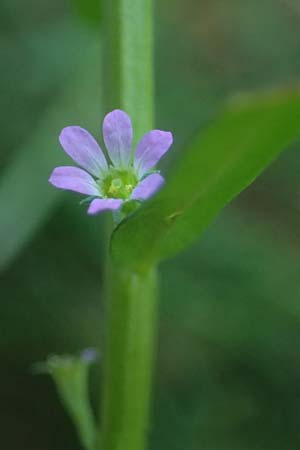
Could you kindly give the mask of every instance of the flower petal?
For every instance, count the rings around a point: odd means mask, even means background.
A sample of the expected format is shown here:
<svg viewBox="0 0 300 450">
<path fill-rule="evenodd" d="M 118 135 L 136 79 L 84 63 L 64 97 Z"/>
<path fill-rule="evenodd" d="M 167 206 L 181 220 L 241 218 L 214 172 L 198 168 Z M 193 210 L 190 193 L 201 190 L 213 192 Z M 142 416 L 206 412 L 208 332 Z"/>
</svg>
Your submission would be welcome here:
<svg viewBox="0 0 300 450">
<path fill-rule="evenodd" d="M 73 191 L 88 195 L 99 195 L 99 190 L 97 185 L 94 179 L 86 172 L 80 168 L 67 166 L 59 167 L 54 169 L 49 179 L 49 182 L 56 187 L 60 189 L 70 190 Z"/>
<path fill-rule="evenodd" d="M 139 177 L 143 176 L 146 172 L 154 167 L 160 159 L 168 150 L 172 144 L 173 140 L 172 134 L 173 133 L 159 130 L 153 130 L 148 133 L 144 135 L 138 144 L 135 155 L 134 166 L 136 170 Z"/>
<path fill-rule="evenodd" d="M 152 196 L 164 183 L 164 179 L 161 175 L 157 173 L 153 173 L 140 182 L 133 191 L 131 195 L 131 199 L 136 200 L 145 200 Z"/>
<path fill-rule="evenodd" d="M 90 133 L 84 129 L 78 126 L 70 126 L 63 129 L 59 137 L 60 144 L 68 155 L 78 164 L 96 177 L 100 177 L 102 172 L 107 169 L 107 162 L 103 153 L 98 143 Z"/>
<path fill-rule="evenodd" d="M 133 133 L 131 119 L 126 113 L 120 110 L 114 110 L 106 115 L 103 122 L 103 138 L 111 160 L 115 166 L 126 167 L 130 160 Z"/>
<path fill-rule="evenodd" d="M 99 199 L 97 198 L 92 201 L 88 209 L 88 214 L 89 214 L 93 215 L 101 212 L 107 210 L 116 210 L 120 208 L 124 200 L 118 199 L 109 198 L 105 199 Z"/>
</svg>

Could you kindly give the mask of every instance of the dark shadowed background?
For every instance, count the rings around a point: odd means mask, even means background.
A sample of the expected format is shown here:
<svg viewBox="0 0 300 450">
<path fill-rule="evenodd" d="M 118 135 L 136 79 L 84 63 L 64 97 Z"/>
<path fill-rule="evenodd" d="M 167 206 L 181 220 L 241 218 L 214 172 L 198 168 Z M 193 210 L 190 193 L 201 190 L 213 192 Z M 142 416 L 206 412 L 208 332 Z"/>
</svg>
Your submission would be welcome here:
<svg viewBox="0 0 300 450">
<path fill-rule="evenodd" d="M 102 290 L 103 216 L 87 217 L 76 195 L 56 191 L 46 183 L 50 170 L 64 160 L 56 137 L 65 125 L 76 124 L 87 127 L 99 137 L 104 110 L 101 103 L 100 71 L 105 69 L 105 60 L 100 63 L 101 45 L 101 13 L 98 1 L 2 0 L 0 7 L 1 36 L 0 45 L 1 62 L 0 245 L 1 282 L 0 345 L 1 360 L 0 383 L 1 449 L 68 450 L 80 448 L 71 423 L 62 408 L 49 378 L 31 375 L 32 364 L 52 353 L 76 352 L 87 346 L 103 347 L 103 295 Z M 154 389 L 154 404 L 150 433 L 150 450 L 298 450 L 300 445 L 300 146 L 295 144 L 231 205 L 225 209 L 200 242 L 184 253 L 161 267 L 161 289 L 158 353 Z M 187 143 L 210 120 L 226 99 L 238 92 L 297 84 L 300 74 L 300 8 L 298 0 L 160 0 L 156 5 L 156 126 L 173 131 L 175 138 L 173 154 L 163 165 L 166 174 Z M 95 380 L 101 375 L 101 362 L 92 373 L 92 394 L 95 407 L 99 396 Z"/>
</svg>

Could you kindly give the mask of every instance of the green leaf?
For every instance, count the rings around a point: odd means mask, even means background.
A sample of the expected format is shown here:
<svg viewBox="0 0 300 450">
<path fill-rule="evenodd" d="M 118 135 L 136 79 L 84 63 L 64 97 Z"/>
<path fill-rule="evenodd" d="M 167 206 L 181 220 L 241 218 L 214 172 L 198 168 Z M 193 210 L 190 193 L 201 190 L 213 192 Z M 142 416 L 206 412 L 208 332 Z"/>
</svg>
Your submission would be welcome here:
<svg viewBox="0 0 300 450">
<path fill-rule="evenodd" d="M 58 144 L 58 134 L 65 125 L 78 124 L 93 130 L 101 123 L 100 108 L 100 69 L 97 56 L 100 50 L 94 35 L 90 34 L 83 42 L 88 45 L 88 50 L 84 49 L 84 56 L 81 52 L 82 46 L 80 49 L 77 66 L 75 66 L 66 87 L 46 113 L 41 119 L 28 142 L 23 146 L 1 176 L 0 193 L 1 214 L 0 219 L 0 270 L 7 266 L 48 216 L 57 203 L 63 199 L 64 194 L 50 186 L 48 179 L 52 170 L 55 166 L 71 163 Z"/>
<path fill-rule="evenodd" d="M 243 97 L 228 106 L 216 121 L 198 137 L 186 152 L 167 182 L 166 186 L 156 197 L 146 204 L 131 217 L 121 223 L 112 236 L 111 249 L 113 258 L 120 263 L 125 264 L 136 270 L 143 270 L 153 263 L 174 255 L 185 248 L 201 235 L 220 210 L 234 197 L 251 183 L 274 158 L 300 135 L 300 92 L 280 91 L 270 93 Z"/>
</svg>

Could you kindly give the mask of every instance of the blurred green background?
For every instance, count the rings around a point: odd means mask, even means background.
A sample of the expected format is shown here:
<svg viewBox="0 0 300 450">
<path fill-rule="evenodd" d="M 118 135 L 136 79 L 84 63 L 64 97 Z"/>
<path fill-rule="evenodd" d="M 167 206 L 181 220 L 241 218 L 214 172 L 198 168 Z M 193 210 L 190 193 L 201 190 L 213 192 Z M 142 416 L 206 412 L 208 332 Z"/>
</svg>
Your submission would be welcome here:
<svg viewBox="0 0 300 450">
<path fill-rule="evenodd" d="M 0 7 L 1 35 L 1 127 L 0 180 L 1 352 L 0 397 L 1 449 L 64 450 L 80 448 L 71 423 L 61 407 L 50 378 L 31 375 L 31 365 L 52 353 L 76 352 L 87 346 L 103 347 L 103 305 L 102 276 L 104 216 L 87 217 L 76 196 L 56 191 L 48 185 L 47 178 L 52 168 L 65 160 L 57 140 L 60 129 L 69 124 L 81 124 L 99 136 L 102 117 L 100 72 L 105 69 L 105 61 L 100 64 L 101 46 L 101 12 L 98 1 L 2 0 Z M 299 145 L 290 149 L 257 181 L 220 215 L 200 243 L 161 267 L 161 291 L 158 353 L 154 387 L 154 405 L 150 430 L 150 450 L 295 450 L 300 448 L 300 208 L 300 168 Z M 210 120 L 225 100 L 235 93 L 298 83 L 300 73 L 300 6 L 298 0 L 160 0 L 156 5 L 156 123 L 159 128 L 172 130 L 176 139 L 173 154 L 163 166 L 166 173 L 194 134 Z M 99 396 L 95 380 L 101 375 L 101 362 L 92 374 L 94 406 Z"/>
</svg>

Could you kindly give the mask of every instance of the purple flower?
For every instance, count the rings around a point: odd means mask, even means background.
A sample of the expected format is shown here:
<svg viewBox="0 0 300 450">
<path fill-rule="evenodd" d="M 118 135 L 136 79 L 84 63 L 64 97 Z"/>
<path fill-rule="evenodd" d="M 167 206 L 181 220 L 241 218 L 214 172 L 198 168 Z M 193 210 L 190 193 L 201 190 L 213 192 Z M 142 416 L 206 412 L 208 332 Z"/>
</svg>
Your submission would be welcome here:
<svg viewBox="0 0 300 450">
<path fill-rule="evenodd" d="M 156 130 L 150 131 L 141 138 L 134 153 L 132 151 L 133 130 L 130 118 L 126 113 L 120 110 L 114 110 L 105 116 L 103 124 L 103 137 L 110 160 L 108 163 L 97 141 L 85 130 L 78 126 L 70 126 L 63 129 L 59 138 L 60 143 L 65 151 L 81 168 L 69 166 L 58 167 L 54 169 L 49 179 L 50 183 L 58 188 L 77 192 L 93 197 L 88 209 L 88 214 L 96 214 L 105 210 L 119 210 L 124 203 L 133 200 L 143 201 L 152 196 L 164 183 L 163 177 L 152 169 L 172 145 L 173 140 L 171 132 Z"/>
<path fill-rule="evenodd" d="M 80 354 L 80 359 L 85 362 L 87 363 L 91 363 L 96 361 L 99 357 L 99 352 L 94 348 L 85 348 Z"/>
</svg>

